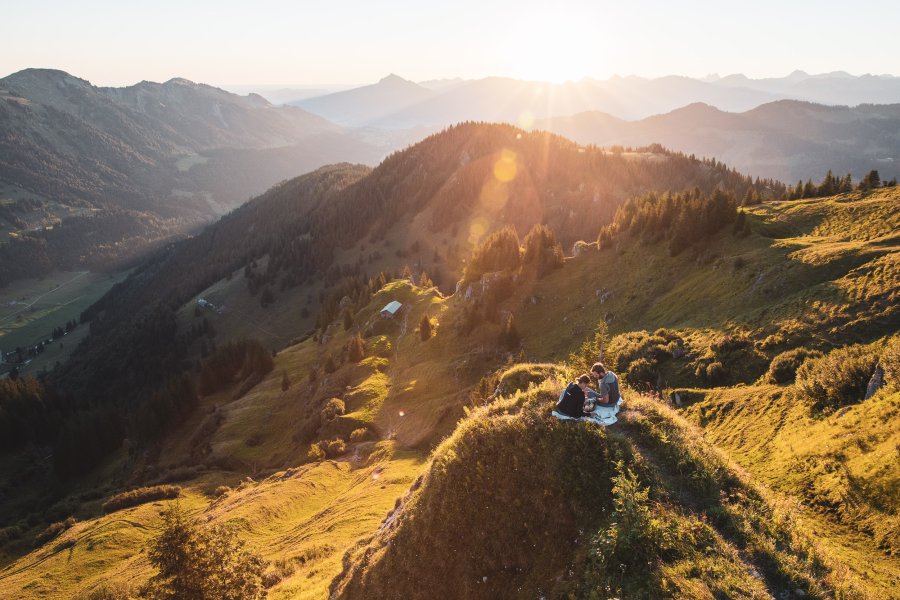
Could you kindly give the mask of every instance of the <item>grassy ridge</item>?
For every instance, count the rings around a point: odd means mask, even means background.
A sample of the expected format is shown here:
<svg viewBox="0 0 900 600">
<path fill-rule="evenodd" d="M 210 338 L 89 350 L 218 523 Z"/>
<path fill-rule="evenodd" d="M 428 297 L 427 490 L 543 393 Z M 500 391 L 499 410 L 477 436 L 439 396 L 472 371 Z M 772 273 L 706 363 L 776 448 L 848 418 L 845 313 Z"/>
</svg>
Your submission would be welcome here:
<svg viewBox="0 0 900 600">
<path fill-rule="evenodd" d="M 542 597 L 714 598 L 763 598 L 798 589 L 810 597 L 833 597 L 832 569 L 816 553 L 810 541 L 793 524 L 791 511 L 776 505 L 717 454 L 708 450 L 682 418 L 653 401 L 630 395 L 623 429 L 604 430 L 591 425 L 563 423 L 548 416 L 562 379 L 551 378 L 475 410 L 436 451 L 426 474 L 368 544 L 351 555 L 348 569 L 333 584 L 338 597 L 428 598 L 438 588 L 447 598 Z M 854 592 L 852 585 L 843 584 L 841 593 Z"/>
</svg>

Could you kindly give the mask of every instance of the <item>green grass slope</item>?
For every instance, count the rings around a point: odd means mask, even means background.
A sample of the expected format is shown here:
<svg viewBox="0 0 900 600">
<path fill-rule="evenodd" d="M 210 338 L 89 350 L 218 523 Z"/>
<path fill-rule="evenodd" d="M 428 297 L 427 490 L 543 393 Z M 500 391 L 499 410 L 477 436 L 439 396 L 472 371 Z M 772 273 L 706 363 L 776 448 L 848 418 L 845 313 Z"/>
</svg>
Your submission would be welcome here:
<svg viewBox="0 0 900 600">
<path fill-rule="evenodd" d="M 537 282 L 533 289 L 525 291 L 527 300 L 518 315 L 528 354 L 540 359 L 566 356 L 574 339 L 586 338 L 600 319 L 608 320 L 611 331 L 652 330 L 660 327 L 725 330 L 742 329 L 776 337 L 778 343 L 795 345 L 811 341 L 826 343 L 868 341 L 900 327 L 900 214 L 896 211 L 900 190 L 893 188 L 863 194 L 858 192 L 831 198 L 765 203 L 747 210 L 754 234 L 740 239 L 726 230 L 708 241 L 671 258 L 665 244 L 643 245 L 636 239 L 617 239 L 613 248 L 598 251 L 595 245 L 586 247 L 577 257 L 567 260 L 566 267 Z"/>
</svg>

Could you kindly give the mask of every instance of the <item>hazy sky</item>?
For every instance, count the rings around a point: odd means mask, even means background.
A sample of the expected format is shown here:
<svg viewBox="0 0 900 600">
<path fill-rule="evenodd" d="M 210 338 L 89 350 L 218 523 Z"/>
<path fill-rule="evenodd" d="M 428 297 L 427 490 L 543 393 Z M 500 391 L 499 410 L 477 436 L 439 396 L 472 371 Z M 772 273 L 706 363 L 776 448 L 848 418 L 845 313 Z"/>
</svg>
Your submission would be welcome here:
<svg viewBox="0 0 900 600">
<path fill-rule="evenodd" d="M 522 2 L 479 0 L 440 2 L 398 0 L 366 1 L 263 0 L 253 3 L 224 0 L 156 0 L 149 2 L 2 0 L 3 50 L 0 54 L 0 76 L 28 67 L 57 67 L 101 85 L 131 84 L 141 80 L 163 81 L 175 76 L 221 85 L 293 83 L 324 84 L 372 82 L 391 72 L 413 80 L 453 77 L 475 78 L 496 75 L 559 81 L 584 77 L 606 78 L 614 74 L 652 76 L 675 74 L 695 76 L 741 72 L 753 77 L 785 75 L 796 68 L 813 73 L 842 70 L 853 73 L 900 74 L 900 38 L 894 30 L 900 16 L 900 1 L 770 0 L 734 2 L 697 0 L 655 2 L 650 0 Z"/>
</svg>

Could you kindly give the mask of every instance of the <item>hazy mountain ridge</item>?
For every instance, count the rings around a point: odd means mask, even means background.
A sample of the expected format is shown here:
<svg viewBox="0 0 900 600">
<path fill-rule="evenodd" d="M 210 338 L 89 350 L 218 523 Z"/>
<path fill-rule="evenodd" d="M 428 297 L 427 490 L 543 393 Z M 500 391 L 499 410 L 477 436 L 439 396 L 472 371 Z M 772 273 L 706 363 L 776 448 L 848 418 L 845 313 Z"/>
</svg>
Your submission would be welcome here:
<svg viewBox="0 0 900 600">
<path fill-rule="evenodd" d="M 743 113 L 729 113 L 705 104 L 695 104 L 638 121 L 623 121 L 604 113 L 588 113 L 537 121 L 535 126 L 553 131 L 581 142 L 603 145 L 645 145 L 654 141 L 698 156 L 715 156 L 743 171 L 791 182 L 808 179 L 819 180 L 829 168 L 843 174 L 850 171 L 857 180 L 871 169 L 877 169 L 887 180 L 900 174 L 900 104 L 887 105 L 829 106 L 790 100 L 781 100 L 765 104 Z"/>
<path fill-rule="evenodd" d="M 340 108 L 342 118 L 351 118 L 356 122 L 387 127 L 442 126 L 464 120 L 499 120 L 517 123 L 525 112 L 537 118 L 560 117 L 588 111 L 602 111 L 623 119 L 636 120 L 698 102 L 710 104 L 724 111 L 743 112 L 765 103 L 783 99 L 792 99 L 830 105 L 891 104 L 900 102 L 900 77 L 866 75 L 856 77 L 843 73 L 815 75 L 797 72 L 783 78 L 752 79 L 741 75 L 700 79 L 674 75 L 654 78 L 616 76 L 603 80 L 589 78 L 561 83 L 519 80 L 506 77 L 489 77 L 473 80 L 457 79 L 429 81 L 416 84 L 392 74 L 377 83 L 334 94 L 301 100 L 295 103 L 323 116 Z M 377 107 L 382 96 L 391 99 Z M 409 105 L 403 110 L 398 110 L 397 104 Z"/>
</svg>

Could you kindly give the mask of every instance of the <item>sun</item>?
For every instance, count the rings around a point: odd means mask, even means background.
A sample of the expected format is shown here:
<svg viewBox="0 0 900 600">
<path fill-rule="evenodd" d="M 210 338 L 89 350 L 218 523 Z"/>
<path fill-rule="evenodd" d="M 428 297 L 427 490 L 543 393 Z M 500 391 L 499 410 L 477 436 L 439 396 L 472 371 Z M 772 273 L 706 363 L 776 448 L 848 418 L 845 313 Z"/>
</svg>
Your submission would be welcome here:
<svg viewBox="0 0 900 600">
<path fill-rule="evenodd" d="M 603 70 L 604 58 L 604 39 L 596 24 L 580 21 L 577 15 L 570 11 L 566 13 L 558 12 L 530 12 L 512 20 L 501 51 L 509 75 L 520 79 L 558 83 L 596 76 Z"/>
</svg>

